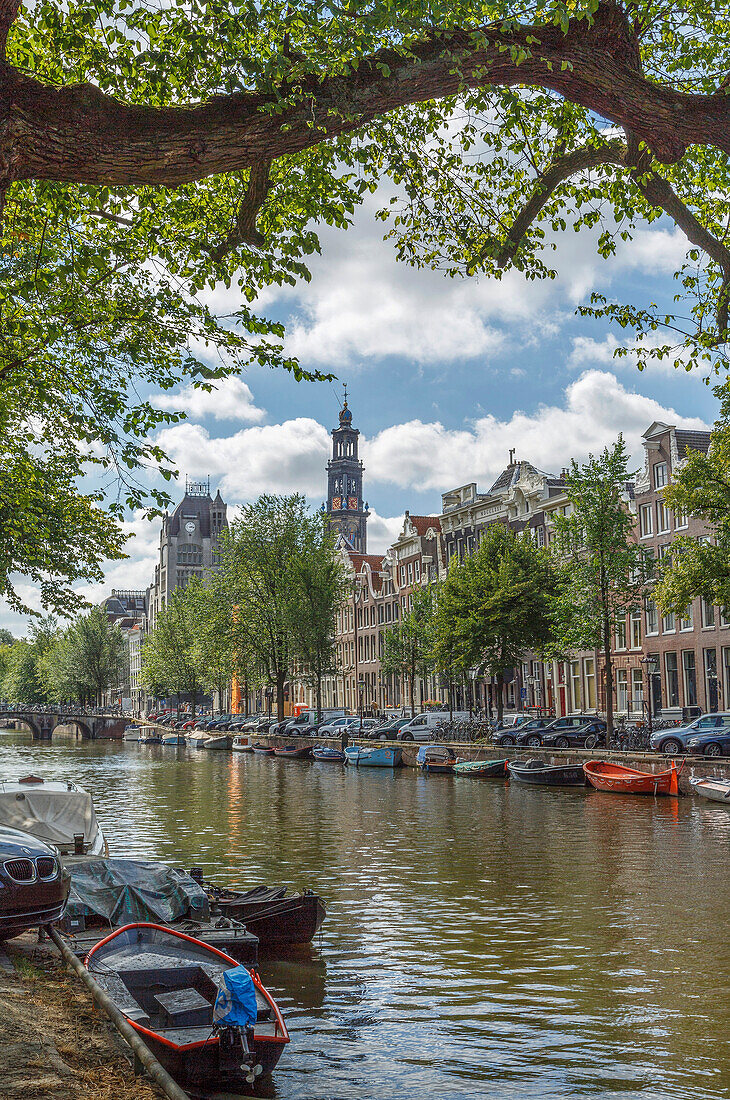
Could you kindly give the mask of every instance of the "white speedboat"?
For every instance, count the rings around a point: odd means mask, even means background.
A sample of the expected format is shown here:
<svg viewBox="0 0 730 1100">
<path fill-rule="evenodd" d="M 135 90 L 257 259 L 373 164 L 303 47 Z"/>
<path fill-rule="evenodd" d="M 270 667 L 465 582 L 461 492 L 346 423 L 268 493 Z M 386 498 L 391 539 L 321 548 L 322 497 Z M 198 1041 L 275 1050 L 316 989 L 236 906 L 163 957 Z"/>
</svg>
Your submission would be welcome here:
<svg viewBox="0 0 730 1100">
<path fill-rule="evenodd" d="M 62 854 L 90 855 L 97 856 L 108 854 L 108 846 L 97 820 L 91 794 L 75 783 L 47 780 L 31 775 L 16 781 L 0 781 L 0 825 L 24 831 L 58 848 Z"/>
<path fill-rule="evenodd" d="M 692 777 L 689 781 L 695 793 L 707 799 L 730 806 L 730 780 L 726 779 L 710 777 L 703 778 L 697 777 Z"/>
</svg>

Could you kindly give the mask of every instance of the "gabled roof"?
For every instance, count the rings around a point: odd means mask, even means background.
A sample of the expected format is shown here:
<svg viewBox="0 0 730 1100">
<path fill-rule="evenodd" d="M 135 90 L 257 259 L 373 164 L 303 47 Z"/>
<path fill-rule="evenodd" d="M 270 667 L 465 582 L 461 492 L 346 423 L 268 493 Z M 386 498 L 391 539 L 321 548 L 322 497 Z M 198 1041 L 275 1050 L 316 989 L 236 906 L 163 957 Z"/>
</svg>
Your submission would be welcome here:
<svg viewBox="0 0 730 1100">
<path fill-rule="evenodd" d="M 416 530 L 419 536 L 424 537 L 431 527 L 440 532 L 441 528 L 440 516 L 416 516 L 409 514 L 409 518 Z"/>
<path fill-rule="evenodd" d="M 701 431 L 676 429 L 675 434 L 677 445 L 678 454 L 680 458 L 685 458 L 688 450 L 692 450 L 699 451 L 706 454 L 710 448 L 711 435 L 711 431 Z"/>
</svg>

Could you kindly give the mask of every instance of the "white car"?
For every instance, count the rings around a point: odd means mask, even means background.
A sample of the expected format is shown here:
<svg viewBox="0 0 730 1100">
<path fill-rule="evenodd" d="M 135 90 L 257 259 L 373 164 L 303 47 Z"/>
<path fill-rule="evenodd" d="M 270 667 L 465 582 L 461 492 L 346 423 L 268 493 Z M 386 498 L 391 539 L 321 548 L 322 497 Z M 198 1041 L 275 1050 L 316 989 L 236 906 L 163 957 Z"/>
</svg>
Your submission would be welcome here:
<svg viewBox="0 0 730 1100">
<path fill-rule="evenodd" d="M 360 720 L 358 716 L 344 716 L 332 720 L 324 724 L 317 729 L 318 736 L 326 737 L 339 736 L 344 730 L 349 729 L 354 725 L 359 726 Z"/>
</svg>

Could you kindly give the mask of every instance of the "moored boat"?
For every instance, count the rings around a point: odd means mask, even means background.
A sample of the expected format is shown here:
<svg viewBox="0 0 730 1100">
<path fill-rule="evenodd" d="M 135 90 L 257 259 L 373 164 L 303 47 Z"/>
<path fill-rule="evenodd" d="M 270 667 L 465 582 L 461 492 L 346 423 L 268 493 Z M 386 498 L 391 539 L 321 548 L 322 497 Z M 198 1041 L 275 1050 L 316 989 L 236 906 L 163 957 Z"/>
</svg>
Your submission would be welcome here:
<svg viewBox="0 0 730 1100">
<path fill-rule="evenodd" d="M 231 920 L 240 922 L 257 937 L 262 945 L 298 945 L 310 943 L 326 917 L 326 909 L 321 897 L 309 890 L 296 894 L 288 895 L 286 886 L 276 887 L 259 886 L 245 892 L 217 886 L 211 883 L 203 882 L 209 898 L 212 915 L 218 914 Z"/>
<path fill-rule="evenodd" d="M 204 748 L 209 739 L 207 734 L 201 732 L 193 731 L 187 735 L 186 740 L 187 744 L 191 747 L 200 749 Z"/>
<path fill-rule="evenodd" d="M 730 780 L 714 777 L 691 777 L 689 782 L 695 793 L 706 799 L 720 803 L 730 807 Z"/>
<path fill-rule="evenodd" d="M 0 825 L 26 832 L 55 847 L 64 855 L 105 855 L 109 848 L 97 820 L 91 794 L 73 782 L 45 780 L 35 775 L 29 775 L 17 781 L 0 781 Z"/>
<path fill-rule="evenodd" d="M 466 761 L 456 761 L 453 770 L 455 775 L 476 778 L 505 778 L 507 774 L 507 759 L 500 760 Z"/>
<path fill-rule="evenodd" d="M 153 726 L 142 726 L 139 731 L 138 744 L 162 744 L 162 734 Z"/>
<path fill-rule="evenodd" d="M 508 762 L 507 767 L 510 780 L 521 784 L 532 785 L 586 787 L 586 778 L 581 765 L 549 765 L 538 759 L 532 759 L 525 761 Z"/>
<path fill-rule="evenodd" d="M 239 752 L 252 752 L 253 748 L 248 735 L 240 734 L 235 736 L 232 743 L 232 750 Z"/>
<path fill-rule="evenodd" d="M 124 728 L 123 740 L 130 742 L 138 742 L 140 737 L 140 727 L 137 725 L 129 725 Z"/>
<path fill-rule="evenodd" d="M 171 733 L 162 735 L 162 745 L 173 746 L 184 745 L 186 741 L 184 733 L 172 732 Z"/>
<path fill-rule="evenodd" d="M 287 758 L 305 759 L 311 755 L 311 746 L 288 745 L 274 748 L 274 755 L 278 757 Z"/>
<path fill-rule="evenodd" d="M 394 768 L 400 765 L 402 756 L 402 747 L 382 747 L 358 746 L 348 746 L 344 751 L 347 763 L 356 766 L 362 766 L 388 768 Z"/>
<path fill-rule="evenodd" d="M 232 738 L 227 734 L 215 734 L 207 737 L 202 747 L 209 750 L 227 750 L 231 748 Z"/>
<path fill-rule="evenodd" d="M 597 789 L 605 792 L 656 795 L 679 795 L 678 780 L 679 771 L 673 761 L 669 769 L 659 772 L 645 772 L 617 764 L 604 761 L 588 761 L 583 766 L 583 771 L 590 784 Z"/>
<path fill-rule="evenodd" d="M 345 763 L 347 759 L 343 751 L 325 746 L 317 746 L 312 749 L 312 755 L 315 760 L 326 762 L 330 762 Z"/>
<path fill-rule="evenodd" d="M 91 948 L 84 964 L 163 1066 L 182 1087 L 243 1091 L 261 1072 L 271 1073 L 290 1039 L 281 1012 L 255 972 L 239 966 L 233 958 L 187 935 L 152 923 L 136 923 L 117 930 Z"/>
<path fill-rule="evenodd" d="M 274 754 L 274 747 L 263 743 L 254 743 L 252 747 L 253 754 L 273 756 Z"/>
<path fill-rule="evenodd" d="M 416 763 L 428 773 L 443 774 L 452 774 L 456 761 L 456 757 L 453 751 L 447 746 L 439 744 L 428 744 L 420 747 L 417 754 Z"/>
</svg>

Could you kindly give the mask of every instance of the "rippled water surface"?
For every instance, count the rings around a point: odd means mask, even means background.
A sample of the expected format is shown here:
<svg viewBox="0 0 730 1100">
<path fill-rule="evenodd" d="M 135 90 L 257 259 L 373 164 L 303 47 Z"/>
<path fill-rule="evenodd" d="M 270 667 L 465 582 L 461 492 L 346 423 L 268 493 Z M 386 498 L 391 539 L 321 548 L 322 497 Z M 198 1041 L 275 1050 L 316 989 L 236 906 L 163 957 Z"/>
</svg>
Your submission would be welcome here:
<svg viewBox="0 0 730 1100">
<path fill-rule="evenodd" d="M 113 854 L 147 856 L 188 866 L 195 863 L 221 882 L 287 884 L 315 889 L 326 900 L 328 915 L 317 943 L 282 960 L 262 958 L 262 975 L 285 1011 L 292 1037 L 269 1091 L 281 1100 L 389 1100 L 486 1096 L 514 1098 L 569 1097 L 717 1098 L 730 1096 L 730 938 L 728 934 L 730 809 L 690 800 L 624 798 L 599 792 L 532 790 L 491 782 L 296 761 L 112 742 L 83 742 L 55 735 L 53 744 L 33 743 L 23 732 L 0 733 L 0 775 L 37 774 L 75 779 L 90 789 Z"/>
</svg>

